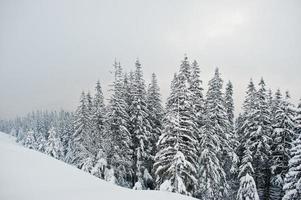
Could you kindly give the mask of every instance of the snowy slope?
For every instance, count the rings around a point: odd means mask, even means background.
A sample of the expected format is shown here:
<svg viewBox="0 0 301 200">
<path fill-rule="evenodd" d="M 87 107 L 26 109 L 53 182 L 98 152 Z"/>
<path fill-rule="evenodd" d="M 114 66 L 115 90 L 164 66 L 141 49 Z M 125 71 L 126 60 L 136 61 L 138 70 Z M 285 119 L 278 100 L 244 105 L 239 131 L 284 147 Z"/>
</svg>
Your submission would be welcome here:
<svg viewBox="0 0 301 200">
<path fill-rule="evenodd" d="M 192 200 L 193 198 L 166 192 L 152 191 L 137 191 L 119 187 L 94 177 L 76 168 L 38 152 L 27 149 L 14 142 L 15 138 L 11 137 L 6 134 L 0 132 L 0 199 L 3 200 L 84 200 L 96 199 L 111 200 L 169 200 Z"/>
</svg>

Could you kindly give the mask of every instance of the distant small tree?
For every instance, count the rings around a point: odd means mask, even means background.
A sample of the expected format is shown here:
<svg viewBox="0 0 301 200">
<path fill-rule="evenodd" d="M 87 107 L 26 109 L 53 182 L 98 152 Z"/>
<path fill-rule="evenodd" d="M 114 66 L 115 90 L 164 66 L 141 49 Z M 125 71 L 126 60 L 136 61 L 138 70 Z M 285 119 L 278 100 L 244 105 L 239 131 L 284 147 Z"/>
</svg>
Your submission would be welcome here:
<svg viewBox="0 0 301 200">
<path fill-rule="evenodd" d="M 24 136 L 22 144 L 26 147 L 30 149 L 34 149 L 35 151 L 36 147 L 36 141 L 34 136 L 34 132 L 33 130 L 29 130 L 28 132 L 27 130 L 25 137 Z"/>
<path fill-rule="evenodd" d="M 57 159 L 60 159 L 62 157 L 62 153 L 63 147 L 59 137 L 58 136 L 57 132 L 56 132 L 55 128 L 51 128 L 49 131 L 49 136 L 47 141 L 46 150 L 45 148 L 45 153 Z"/>
</svg>

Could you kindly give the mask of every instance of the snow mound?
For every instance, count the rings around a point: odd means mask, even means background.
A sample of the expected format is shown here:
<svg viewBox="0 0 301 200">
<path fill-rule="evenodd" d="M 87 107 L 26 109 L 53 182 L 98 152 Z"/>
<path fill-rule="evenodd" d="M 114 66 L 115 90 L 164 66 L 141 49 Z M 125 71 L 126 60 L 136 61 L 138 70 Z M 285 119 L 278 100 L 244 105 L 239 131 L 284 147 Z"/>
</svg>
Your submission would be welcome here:
<svg viewBox="0 0 301 200">
<path fill-rule="evenodd" d="M 140 191 L 123 188 L 101 180 L 89 174 L 67 164 L 46 155 L 23 147 L 15 142 L 15 138 L 0 132 L 0 200 L 7 200 L 66 200 L 70 199 L 75 200 L 91 200 L 95 199 L 120 200 L 142 200 L 193 200 L 193 198 L 168 192 L 154 191 Z"/>
</svg>

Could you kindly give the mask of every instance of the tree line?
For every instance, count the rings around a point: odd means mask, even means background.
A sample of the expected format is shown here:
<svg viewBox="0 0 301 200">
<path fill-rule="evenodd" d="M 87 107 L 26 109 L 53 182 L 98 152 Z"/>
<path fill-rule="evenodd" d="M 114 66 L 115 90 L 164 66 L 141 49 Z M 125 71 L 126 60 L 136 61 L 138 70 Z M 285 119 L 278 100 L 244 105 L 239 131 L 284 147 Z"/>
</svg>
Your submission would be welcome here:
<svg viewBox="0 0 301 200">
<path fill-rule="evenodd" d="M 16 136 L 18 142 L 27 147 L 47 154 L 72 165 L 104 180 L 109 181 L 124 187 L 140 190 L 155 189 L 179 193 L 205 200 L 233 199 L 242 200 L 281 200 L 294 200 L 301 199 L 301 101 L 298 106 L 292 105 L 288 91 L 283 94 L 278 89 L 274 94 L 266 85 L 262 78 L 257 86 L 251 79 L 247 87 L 242 112 L 234 119 L 233 84 L 229 81 L 225 86 L 218 69 L 216 69 L 205 94 L 200 76 L 200 67 L 196 61 L 190 62 L 185 55 L 180 65 L 179 71 L 175 73 L 170 88 L 170 93 L 164 107 L 162 104 L 160 90 L 156 75 L 152 74 L 151 82 L 147 85 L 144 80 L 142 67 L 138 59 L 135 63 L 135 70 L 128 73 L 124 72 L 120 63 L 114 62 L 114 80 L 111 86 L 111 95 L 106 106 L 100 82 L 96 83 L 94 95 L 82 92 L 78 107 L 74 113 L 63 111 L 57 112 L 37 111 L 10 121 L 0 120 L 0 130 Z"/>
</svg>

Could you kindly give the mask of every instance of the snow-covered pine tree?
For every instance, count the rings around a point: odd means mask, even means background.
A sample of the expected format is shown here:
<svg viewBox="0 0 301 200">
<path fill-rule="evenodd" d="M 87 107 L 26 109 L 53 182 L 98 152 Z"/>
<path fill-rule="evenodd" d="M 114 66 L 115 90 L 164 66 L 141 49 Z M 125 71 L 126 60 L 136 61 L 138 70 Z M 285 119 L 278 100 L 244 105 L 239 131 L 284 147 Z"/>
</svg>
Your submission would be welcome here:
<svg viewBox="0 0 301 200">
<path fill-rule="evenodd" d="M 31 128 L 31 130 L 28 130 L 26 133 L 24 138 L 23 139 L 22 144 L 26 147 L 30 149 L 34 149 L 33 150 L 37 149 L 36 140 L 34 136 L 34 132 Z"/>
<path fill-rule="evenodd" d="M 57 133 L 57 132 L 53 126 L 49 131 L 48 136 L 49 134 L 45 150 L 45 153 L 57 159 L 60 159 L 63 155 L 63 147 L 60 139 Z"/>
<path fill-rule="evenodd" d="M 284 178 L 288 170 L 288 162 L 290 158 L 290 154 L 289 151 L 291 147 L 291 143 L 295 137 L 295 132 L 294 134 L 295 128 L 294 117 L 295 113 L 292 106 L 289 101 L 289 97 L 288 92 L 284 100 L 281 95 L 280 90 L 277 90 L 275 97 L 273 101 L 273 132 L 272 137 L 273 141 L 271 149 L 272 151 L 272 161 L 271 170 L 272 174 L 270 198 L 276 200 L 282 198 L 284 194 L 282 188 L 283 188 Z"/>
<path fill-rule="evenodd" d="M 153 170 L 152 170 L 154 162 L 154 157 L 157 151 L 157 149 L 156 145 L 161 134 L 162 130 L 162 123 L 164 112 L 162 104 L 161 99 L 160 89 L 157 80 L 156 76 L 153 72 L 151 82 L 149 85 L 147 92 L 147 107 L 149 114 L 149 120 L 151 128 L 150 130 L 151 136 L 151 158 L 152 156 L 151 162 L 152 160 L 151 166 L 150 173 L 153 173 Z M 145 183 L 147 188 L 149 188 L 154 189 L 154 185 L 153 181 L 151 182 L 147 182 Z"/>
<path fill-rule="evenodd" d="M 36 137 L 37 137 L 36 142 L 37 146 L 37 150 L 43 153 L 44 153 L 47 147 L 47 141 L 43 133 L 39 133 Z"/>
<path fill-rule="evenodd" d="M 209 86 L 206 97 L 205 106 L 205 112 L 206 116 L 205 119 L 204 132 L 201 137 L 200 144 L 199 171 L 199 188 L 198 197 L 201 199 L 223 199 L 227 198 L 228 194 L 229 186 L 226 179 L 226 175 L 223 166 L 224 162 L 223 155 L 228 154 L 225 152 L 233 152 L 229 143 L 230 136 L 228 131 L 229 123 L 226 111 L 224 105 L 222 90 L 222 82 L 219 72 L 216 68 L 214 76 L 209 82 Z"/>
<path fill-rule="evenodd" d="M 197 138 L 195 131 L 196 126 L 192 112 L 192 103 L 190 98 L 189 81 L 187 71 L 191 70 L 190 69 L 188 60 L 186 56 L 181 65 L 180 72 L 178 76 L 175 75 L 171 87 L 171 93 L 168 99 L 165 119 L 163 125 L 164 128 L 158 142 L 158 151 L 156 155 L 154 167 L 156 176 L 157 187 L 163 190 L 167 190 L 178 193 L 190 195 L 194 195 L 197 184 Z"/>
<path fill-rule="evenodd" d="M 68 112 L 61 110 L 58 115 L 58 120 L 56 129 L 58 130 L 58 134 L 60 139 L 61 139 L 62 145 L 62 158 L 60 158 L 66 162 L 66 160 L 69 150 L 69 146 L 72 141 L 72 136 L 74 132 L 73 121 L 74 123 L 74 117 L 73 113 Z"/>
<path fill-rule="evenodd" d="M 92 120 L 94 121 L 96 128 L 99 131 L 97 132 L 102 132 L 104 128 L 105 120 L 105 107 L 103 94 L 101 86 L 99 81 L 97 81 L 95 88 L 95 95 L 93 101 L 93 106 L 92 111 L 93 109 L 93 115 Z"/>
<path fill-rule="evenodd" d="M 42 112 L 40 111 L 36 111 L 35 116 L 34 122 L 35 121 L 33 129 L 34 129 L 37 146 L 37 150 L 44 153 L 46 148 L 46 137 L 47 133 L 45 132 L 46 130 L 44 126 L 42 115 Z"/>
<path fill-rule="evenodd" d="M 177 83 L 178 81 L 178 77 L 177 73 L 175 73 L 173 78 L 171 82 L 170 89 L 171 92 L 168 98 L 167 99 L 165 111 L 172 109 L 175 104 L 177 104 L 177 98 L 174 98 L 175 94 L 174 93 L 176 90 Z"/>
<path fill-rule="evenodd" d="M 240 183 L 239 188 L 237 194 L 237 200 L 259 200 L 259 197 L 257 191 L 255 182 L 252 176 L 254 174 L 254 170 L 252 166 L 252 156 L 248 146 L 245 146 L 244 149 L 244 153 L 241 164 L 239 170 L 239 175 Z"/>
<path fill-rule="evenodd" d="M 243 105 L 243 110 L 245 115 L 253 110 L 255 106 L 256 96 L 257 91 L 252 79 L 250 79 L 249 83 L 247 88 L 246 95 Z"/>
<path fill-rule="evenodd" d="M 234 109 L 233 92 L 233 86 L 231 82 L 232 81 L 229 81 L 226 86 L 224 97 L 225 107 L 228 118 L 230 125 L 231 131 L 233 134 L 234 126 Z"/>
<path fill-rule="evenodd" d="M 91 121 L 87 104 L 87 97 L 83 91 L 81 96 L 80 103 L 80 104 L 76 111 L 75 116 L 74 127 L 74 131 L 75 131 L 72 137 L 71 151 L 68 159 L 69 163 L 70 163 L 76 166 L 81 169 L 84 168 L 85 170 L 93 168 L 91 167 L 93 166 L 88 166 L 86 165 L 91 165 L 91 161 L 93 156 L 89 150 L 91 147 L 91 140 L 90 136 L 91 126 Z"/>
<path fill-rule="evenodd" d="M 237 155 L 242 159 L 244 150 L 244 145 L 247 140 L 246 135 L 246 133 L 250 127 L 247 119 L 250 118 L 252 110 L 253 111 L 254 110 L 256 98 L 256 89 L 252 79 L 250 79 L 247 89 L 244 102 L 243 103 L 243 112 L 241 113 L 240 114 L 236 120 L 236 125 L 235 130 L 236 128 L 236 134 L 238 138 L 239 144 L 239 145 L 236 150 Z"/>
<path fill-rule="evenodd" d="M 109 137 L 106 137 L 105 122 L 106 118 L 105 109 L 104 99 L 100 83 L 101 82 L 97 81 L 95 89 L 96 92 L 92 103 L 92 118 L 91 116 L 92 122 L 92 146 L 93 144 L 92 154 L 95 155 L 95 166 L 93 166 L 93 174 L 99 177 L 100 178 L 104 179 L 104 170 L 106 169 L 107 163 L 106 153 L 109 149 L 108 145 L 107 147 Z"/>
<path fill-rule="evenodd" d="M 125 110 L 128 116 L 128 118 L 126 126 L 127 130 L 131 133 L 132 128 L 131 117 L 131 106 L 133 102 L 133 94 L 134 78 L 134 74 L 131 70 L 129 73 L 125 73 L 124 75 L 123 82 L 122 90 L 126 92 L 123 93 L 122 99 L 124 99 L 125 103 Z M 130 144 L 132 145 L 131 147 L 134 153 L 134 150 L 133 143 Z M 133 135 L 131 134 L 132 139 L 133 139 Z"/>
<path fill-rule="evenodd" d="M 127 104 L 124 98 L 126 91 L 124 89 L 122 69 L 121 65 L 115 61 L 114 66 L 114 81 L 112 85 L 112 95 L 109 101 L 107 120 L 108 120 L 107 126 L 108 126 L 109 137 L 111 140 L 111 147 L 108 153 L 108 165 L 112 166 L 112 170 L 106 172 L 112 175 L 113 171 L 115 178 L 111 177 L 110 180 L 114 180 L 118 184 L 125 187 L 133 187 L 133 171 L 132 167 L 133 165 L 132 156 L 133 156 L 131 135 L 128 129 L 127 129 L 129 118 L 127 111 Z"/>
<path fill-rule="evenodd" d="M 234 109 L 233 90 L 233 86 L 230 80 L 226 85 L 224 96 L 224 105 L 225 109 L 228 119 L 229 124 L 227 132 L 228 132 L 230 137 L 229 140 L 229 145 L 231 146 L 232 152 L 227 152 L 226 156 L 228 157 L 224 163 L 223 167 L 225 171 L 230 188 L 229 191 L 229 198 L 231 199 L 235 198 L 239 183 L 239 180 L 237 179 L 238 165 L 238 161 L 239 159 L 235 151 L 239 145 L 238 141 L 238 137 L 235 132 L 234 129 Z"/>
<path fill-rule="evenodd" d="M 123 83 L 123 90 L 127 92 L 124 93 L 124 97 L 123 97 L 127 105 L 127 113 L 131 114 L 130 113 L 130 106 L 132 105 L 133 99 L 133 92 L 134 78 L 134 74 L 131 70 L 129 73 L 124 74 Z M 128 127 L 130 130 L 130 123 Z"/>
<path fill-rule="evenodd" d="M 191 102 L 193 106 L 193 113 L 195 116 L 195 120 L 197 124 L 197 135 L 200 136 L 201 134 L 199 133 L 204 124 L 204 100 L 203 93 L 202 82 L 200 79 L 200 69 L 198 63 L 195 61 L 192 62 L 191 69 L 190 87 L 189 89 L 191 94 L 190 97 L 192 102 Z"/>
<path fill-rule="evenodd" d="M 260 199 L 268 199 L 270 190 L 270 157 L 271 127 L 270 110 L 268 102 L 268 97 L 267 93 L 263 79 L 261 79 L 258 90 L 255 94 L 252 84 L 250 84 L 248 88 L 247 95 L 244 106 L 246 112 L 245 115 L 245 121 L 243 125 L 244 136 L 244 140 L 250 148 L 251 154 L 253 158 L 253 163 L 252 163 L 255 172 L 253 177 L 255 181 Z"/>
<path fill-rule="evenodd" d="M 145 82 L 143 78 L 143 74 L 140 62 L 136 60 L 132 92 L 132 96 L 133 100 L 130 109 L 130 130 L 132 135 L 133 141 L 134 158 L 135 180 L 135 189 L 146 189 L 146 183 L 150 177 L 150 171 L 152 168 L 152 160 L 151 151 L 152 153 L 151 138 L 152 136 L 150 132 L 151 126 L 149 119 L 150 114 L 147 106 L 146 89 Z"/>
<path fill-rule="evenodd" d="M 94 164 L 91 170 L 91 174 L 99 178 L 104 179 L 105 179 L 105 175 L 109 168 L 107 161 L 107 152 L 104 152 L 103 149 L 99 149 L 97 156 L 95 158 L 95 162 L 92 163 Z M 114 174 L 113 175 L 114 177 Z"/>
<path fill-rule="evenodd" d="M 85 146 L 87 153 L 88 156 L 89 154 L 89 157 L 86 157 L 82 169 L 85 171 L 91 172 L 92 168 L 94 164 L 95 158 L 97 154 L 96 141 L 95 135 L 96 135 L 93 122 L 93 117 L 94 111 L 93 104 L 93 100 L 91 95 L 89 91 L 86 95 L 86 102 L 87 118 L 89 122 L 89 126 L 87 130 L 87 134 L 84 141 L 85 142 Z"/>
<path fill-rule="evenodd" d="M 92 120 L 93 114 L 93 100 L 91 95 L 90 92 L 88 92 L 86 98 L 86 104 L 88 116 L 90 120 Z M 90 122 L 91 124 L 91 126 L 93 126 L 92 121 Z M 89 131 L 93 131 L 92 128 L 93 127 L 89 127 L 92 129 Z M 92 132 L 91 135 L 92 137 Z"/>
<path fill-rule="evenodd" d="M 184 79 L 186 79 L 184 80 L 188 82 L 186 84 L 189 84 L 191 81 L 191 66 L 187 56 L 185 54 L 184 59 L 181 64 L 180 67 L 179 77 L 177 78 Z M 180 81 L 182 81 L 181 79 Z M 189 85 L 185 85 L 187 86 Z"/>
<path fill-rule="evenodd" d="M 283 189 L 285 193 L 284 198 L 283 196 L 282 200 L 300 200 L 301 198 L 301 135 L 299 135 L 297 139 L 293 142 L 292 147 L 290 151 L 291 155 L 291 159 L 289 161 L 289 169 L 285 177 L 284 181 L 284 185 Z"/>
</svg>

